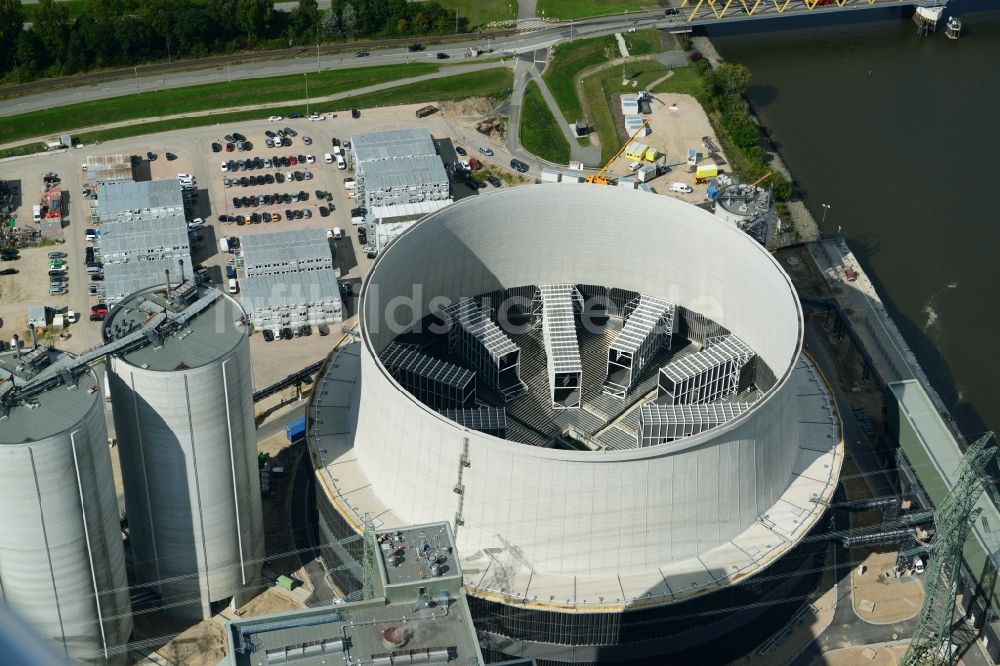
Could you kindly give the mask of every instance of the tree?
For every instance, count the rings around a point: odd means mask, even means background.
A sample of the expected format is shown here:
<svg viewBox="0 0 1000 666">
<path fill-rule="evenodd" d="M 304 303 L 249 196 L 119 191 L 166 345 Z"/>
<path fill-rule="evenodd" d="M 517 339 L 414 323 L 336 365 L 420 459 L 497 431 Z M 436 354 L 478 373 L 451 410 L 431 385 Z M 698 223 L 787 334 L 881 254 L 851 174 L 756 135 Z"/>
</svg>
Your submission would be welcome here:
<svg viewBox="0 0 1000 666">
<path fill-rule="evenodd" d="M 408 21 L 404 18 L 399 18 L 396 23 L 396 32 L 402 35 L 407 34 L 409 29 L 409 25 Z"/>
<path fill-rule="evenodd" d="M 353 4 L 346 4 L 342 10 L 341 19 L 341 24 L 343 32 L 348 39 L 353 39 L 355 32 L 357 21 L 356 13 Z"/>
<path fill-rule="evenodd" d="M 291 12 L 290 23 L 291 36 L 301 38 L 314 36 L 320 23 L 321 13 L 318 7 L 317 0 L 300 0 L 298 6 Z"/>
<path fill-rule="evenodd" d="M 23 31 L 24 15 L 20 0 L 0 0 L 0 66 L 4 72 L 11 69 L 11 65 L 17 48 L 19 34 Z"/>
<path fill-rule="evenodd" d="M 332 7 L 331 10 L 324 12 L 321 19 L 321 31 L 323 35 L 329 38 L 339 38 L 341 35 L 341 28 L 339 15 Z"/>
<path fill-rule="evenodd" d="M 23 30 L 18 34 L 14 59 L 17 71 L 16 80 L 24 82 L 34 79 L 38 74 L 48 63 L 46 55 L 38 38 L 32 31 Z"/>
<path fill-rule="evenodd" d="M 748 68 L 742 64 L 724 63 L 712 70 L 709 79 L 710 85 L 722 94 L 743 95 L 749 87 L 752 77 Z"/>
<path fill-rule="evenodd" d="M 65 62 L 70 39 L 69 28 L 69 10 L 67 6 L 54 0 L 40 0 L 35 11 L 35 19 L 32 25 L 32 31 L 37 37 L 41 44 L 44 51 L 48 53 L 55 64 L 61 65 Z"/>
<path fill-rule="evenodd" d="M 273 16 L 273 0 L 237 0 L 236 7 L 236 23 L 247 36 L 248 41 L 254 41 L 258 38 L 266 35 L 270 27 Z"/>
</svg>

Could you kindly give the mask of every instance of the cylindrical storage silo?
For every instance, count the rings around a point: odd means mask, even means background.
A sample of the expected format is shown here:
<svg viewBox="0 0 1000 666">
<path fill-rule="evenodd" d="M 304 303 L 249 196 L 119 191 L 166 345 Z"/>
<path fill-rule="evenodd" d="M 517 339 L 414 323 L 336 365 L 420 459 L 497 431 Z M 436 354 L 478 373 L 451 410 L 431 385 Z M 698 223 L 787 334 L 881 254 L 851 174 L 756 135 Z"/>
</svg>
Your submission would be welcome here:
<svg viewBox="0 0 1000 666">
<path fill-rule="evenodd" d="M 109 377 L 120 454 L 135 573 L 139 582 L 155 583 L 165 612 L 181 617 L 210 617 L 214 602 L 243 601 L 245 589 L 257 583 L 264 546 L 248 334 L 240 305 L 230 296 L 213 291 L 214 302 L 188 321 L 140 349 L 111 357 Z M 161 287 L 136 293 L 118 304 L 103 325 L 105 339 L 117 339 L 158 310 L 179 314 L 191 303 L 169 299 Z"/>
<path fill-rule="evenodd" d="M 22 381 L 31 377 L 13 354 L 0 355 L 0 382 L 20 385 L 0 410 L 0 595 L 7 606 L 43 636 L 58 641 L 60 650 L 75 663 L 124 663 L 127 654 L 122 648 L 131 636 L 132 622 L 121 530 L 103 406 L 96 376 L 88 369 L 71 384 L 60 383 L 38 393 Z"/>
</svg>

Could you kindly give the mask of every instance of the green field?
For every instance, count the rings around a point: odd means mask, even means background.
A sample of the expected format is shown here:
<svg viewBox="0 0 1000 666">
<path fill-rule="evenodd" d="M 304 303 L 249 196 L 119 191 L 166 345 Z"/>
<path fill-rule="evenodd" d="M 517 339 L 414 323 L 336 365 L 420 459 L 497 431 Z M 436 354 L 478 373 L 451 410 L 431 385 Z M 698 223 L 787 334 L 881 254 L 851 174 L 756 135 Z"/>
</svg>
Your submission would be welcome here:
<svg viewBox="0 0 1000 666">
<path fill-rule="evenodd" d="M 702 103 L 707 92 L 703 81 L 701 77 L 693 66 L 673 69 L 673 76 L 661 82 L 648 91 L 654 93 L 676 93 L 693 95 Z"/>
<path fill-rule="evenodd" d="M 476 97 L 488 97 L 498 101 L 511 94 L 513 82 L 513 71 L 504 67 L 497 68 L 462 74 L 405 85 L 377 92 L 350 97 L 320 106 L 319 108 L 330 107 L 334 109 L 365 108 L 402 104 L 437 101 L 448 101 Z"/>
<path fill-rule="evenodd" d="M 157 91 L 63 106 L 5 118 L 0 127 L 0 143 L 8 143 L 19 139 L 53 134 L 78 128 L 115 122 L 221 108 L 265 103 L 269 100 L 305 99 L 304 76 L 294 75 L 204 85 Z M 439 65 L 416 63 L 403 65 L 390 65 L 338 70 L 309 76 L 309 92 L 312 99 L 378 83 L 438 72 Z M 251 115 L 268 116 L 262 110 Z M 304 111 L 300 104 L 294 111 Z"/>
<path fill-rule="evenodd" d="M 459 17 L 468 19 L 468 28 L 474 30 L 479 27 L 497 21 L 511 20 L 517 18 L 518 6 L 517 0 L 434 0 L 440 5 L 448 9 L 456 10 Z"/>
<path fill-rule="evenodd" d="M 522 104 L 520 124 L 520 140 L 523 147 L 529 152 L 543 159 L 560 164 L 568 164 L 570 156 L 570 147 L 543 98 L 536 82 L 532 81 L 525 88 Z"/>
<path fill-rule="evenodd" d="M 387 104 L 399 104 L 460 99 L 475 96 L 485 96 L 497 98 L 509 94 L 513 75 L 510 69 L 498 68 L 400 86 L 374 93 L 316 105 L 317 111 L 327 112 L 335 109 L 364 108 Z M 302 110 L 300 106 L 274 106 L 257 110 L 178 118 L 126 126 L 87 133 L 75 137 L 84 145 L 141 135 L 230 122 L 259 119 L 273 114 L 283 115 Z M 7 155 L 0 151 L 0 157 Z"/>
<path fill-rule="evenodd" d="M 544 10 L 544 16 L 548 18 L 561 19 L 570 19 L 621 13 L 625 11 L 642 11 L 656 8 L 660 6 L 659 0 L 538 0 L 536 14 L 542 16 Z"/>
<path fill-rule="evenodd" d="M 69 14 L 71 18 L 77 18 L 82 14 L 86 6 L 86 0 L 58 0 L 60 4 L 66 5 L 69 10 Z M 26 22 L 34 22 L 35 12 L 38 5 L 36 3 L 28 4 L 22 4 L 24 17 Z"/>
<path fill-rule="evenodd" d="M 583 70 L 620 57 L 616 41 L 612 35 L 561 44 L 555 47 L 555 55 L 545 70 L 543 77 L 568 122 L 575 122 L 583 117 L 583 110 L 576 92 L 576 77 Z M 637 56 L 657 52 L 661 49 L 658 32 L 651 30 L 644 30 L 626 36 L 626 44 L 630 54 Z"/>
<path fill-rule="evenodd" d="M 627 137 L 619 132 L 619 124 L 615 122 L 611 108 L 616 94 L 647 89 L 648 84 L 664 76 L 670 71 L 663 65 L 654 61 L 642 61 L 628 64 L 627 74 L 630 79 L 639 82 L 636 86 L 622 86 L 621 68 L 615 67 L 601 71 L 585 79 L 583 87 L 591 110 L 591 116 L 600 138 L 602 153 L 602 161 L 607 161 L 615 154 Z M 678 76 L 675 74 L 669 81 Z"/>
</svg>

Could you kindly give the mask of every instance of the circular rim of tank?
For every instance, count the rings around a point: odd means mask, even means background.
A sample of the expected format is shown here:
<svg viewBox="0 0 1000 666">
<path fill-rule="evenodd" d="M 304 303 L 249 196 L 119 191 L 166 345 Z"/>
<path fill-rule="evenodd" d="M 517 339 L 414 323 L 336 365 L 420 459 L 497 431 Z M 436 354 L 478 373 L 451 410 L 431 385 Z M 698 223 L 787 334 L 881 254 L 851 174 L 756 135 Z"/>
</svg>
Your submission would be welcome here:
<svg viewBox="0 0 1000 666">
<path fill-rule="evenodd" d="M 377 283 L 380 270 L 401 252 L 405 252 L 413 239 L 458 216 L 466 216 L 474 223 L 484 224 L 483 220 L 474 216 L 483 201 L 492 201 L 504 197 L 544 197 L 553 208 L 581 205 L 580 199 L 606 196 L 645 197 L 641 207 L 649 206 L 648 213 L 667 212 L 675 214 L 687 224 L 693 223 L 715 228 L 713 233 L 731 234 L 727 248 L 739 251 L 745 256 L 753 256 L 782 279 L 794 316 L 788 323 L 796 325 L 796 333 L 788 361 L 777 375 L 774 385 L 749 409 L 724 424 L 685 438 L 664 444 L 624 450 L 602 451 L 598 457 L 593 451 L 540 448 L 519 441 L 503 439 L 484 433 L 477 433 L 491 444 L 505 447 L 518 446 L 527 448 L 533 456 L 567 460 L 639 460 L 668 454 L 672 455 L 711 443 L 726 433 L 741 427 L 774 399 L 789 383 L 801 354 L 804 341 L 804 320 L 800 301 L 791 279 L 775 258 L 752 238 L 727 224 L 716 216 L 693 205 L 665 196 L 586 184 L 549 184 L 501 190 L 485 195 L 469 197 L 428 215 L 396 237 L 375 259 L 363 281 L 358 310 L 362 345 L 387 381 L 406 396 L 426 416 L 437 420 L 460 432 L 462 427 L 424 404 L 401 385 L 382 364 L 368 325 L 369 298 Z M 579 284 L 581 280 L 562 280 Z M 516 207 L 516 200 L 510 203 L 510 207 Z M 741 331 L 734 329 L 733 334 L 740 335 Z M 531 222 L 525 222 L 525 227 L 532 227 Z M 764 327 L 774 326 L 765 322 Z"/>
<path fill-rule="evenodd" d="M 244 324 L 241 331 L 239 326 L 234 319 L 226 319 L 236 332 L 233 336 L 233 344 L 226 349 L 218 352 L 215 357 L 204 361 L 196 365 L 176 368 L 144 367 L 125 356 L 114 354 L 113 359 L 137 369 L 149 372 L 184 372 L 194 370 L 208 366 L 231 353 L 239 346 L 242 340 L 249 337 L 249 324 Z M 129 294 L 118 302 L 109 312 L 102 323 L 101 332 L 102 339 L 107 343 L 110 338 L 110 327 L 125 305 L 137 298 L 149 293 L 161 290 L 164 285 L 154 285 Z M 213 286 L 200 285 L 198 293 L 213 290 L 219 293 L 218 301 L 210 308 L 197 316 L 202 317 L 208 316 L 219 304 L 223 299 L 231 304 L 237 314 L 242 318 L 246 319 L 246 314 L 240 301 L 224 291 Z"/>
<path fill-rule="evenodd" d="M 3 439 L 4 422 L 13 419 L 12 415 L 0 422 L 0 447 L 11 447 L 33 445 L 70 430 L 77 428 L 87 418 L 95 403 L 101 402 L 103 397 L 100 387 L 101 383 L 93 367 L 88 367 L 87 372 L 82 376 L 90 376 L 96 390 L 88 397 L 92 398 L 80 415 L 70 425 L 56 429 L 54 425 L 52 432 L 41 437 L 24 440 L 20 442 L 7 441 Z M 53 352 L 74 358 L 78 356 L 70 352 L 53 348 L 50 353 Z M 65 391 L 69 390 L 61 384 L 44 392 L 46 394 L 61 390 Z M 75 397 L 79 395 L 88 395 L 86 391 L 75 390 L 70 392 Z M 13 351 L 0 352 L 0 358 L 6 358 L 13 355 Z"/>
</svg>

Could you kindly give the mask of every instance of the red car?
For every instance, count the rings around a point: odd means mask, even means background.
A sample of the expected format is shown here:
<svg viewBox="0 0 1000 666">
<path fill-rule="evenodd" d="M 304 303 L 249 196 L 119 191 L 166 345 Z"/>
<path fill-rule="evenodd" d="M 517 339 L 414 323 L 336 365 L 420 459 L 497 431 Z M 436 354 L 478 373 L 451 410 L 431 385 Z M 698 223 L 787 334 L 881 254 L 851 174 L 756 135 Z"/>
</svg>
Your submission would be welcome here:
<svg viewBox="0 0 1000 666">
<path fill-rule="evenodd" d="M 288 156 L 289 165 L 291 166 L 295 166 L 297 164 L 297 160 L 295 156 Z"/>
<path fill-rule="evenodd" d="M 847 280 L 852 282 L 857 280 L 858 276 L 856 272 L 853 268 L 848 267 L 845 271 L 845 276 Z"/>
<path fill-rule="evenodd" d="M 108 314 L 109 310 L 106 304 L 98 304 L 91 307 L 90 314 L 95 315 L 105 316 Z"/>
<path fill-rule="evenodd" d="M 470 158 L 469 163 L 470 169 L 474 171 L 479 170 L 482 168 L 481 162 L 475 158 Z"/>
</svg>

